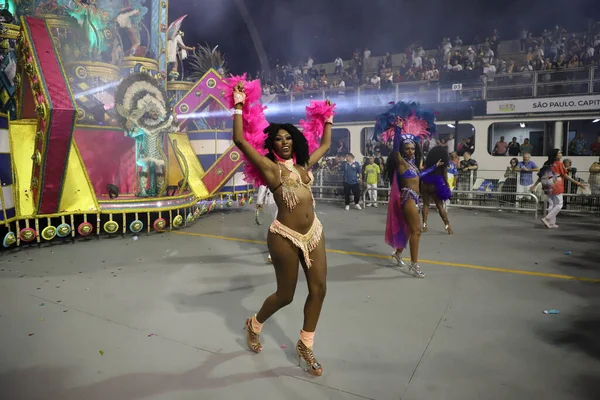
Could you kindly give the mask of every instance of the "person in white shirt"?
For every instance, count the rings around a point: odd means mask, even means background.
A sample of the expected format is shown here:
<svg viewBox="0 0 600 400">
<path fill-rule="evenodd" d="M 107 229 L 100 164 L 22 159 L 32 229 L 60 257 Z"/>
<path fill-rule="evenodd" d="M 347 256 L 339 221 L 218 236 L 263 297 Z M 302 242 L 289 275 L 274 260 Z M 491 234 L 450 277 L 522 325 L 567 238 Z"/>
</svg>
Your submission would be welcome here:
<svg viewBox="0 0 600 400">
<path fill-rule="evenodd" d="M 454 65 L 452 66 L 452 70 L 455 71 L 463 71 L 463 66 L 460 64 L 459 64 L 458 60 L 454 60 Z"/>
<path fill-rule="evenodd" d="M 494 51 L 488 48 L 487 51 L 484 52 L 483 61 L 485 63 L 487 63 L 492 64 L 494 57 L 495 54 Z"/>
<path fill-rule="evenodd" d="M 366 60 L 370 58 L 371 52 L 368 48 L 365 48 L 364 53 L 364 59 Z"/>
<path fill-rule="evenodd" d="M 306 67 L 307 65 L 307 69 L 311 70 L 313 67 L 314 63 L 313 59 L 309 56 L 307 62 Z"/>
<path fill-rule="evenodd" d="M 341 57 L 337 57 L 334 62 L 335 68 L 335 74 L 339 74 L 342 72 L 343 66 L 343 59 L 342 61 Z"/>
<path fill-rule="evenodd" d="M 486 63 L 483 70 L 483 73 L 489 77 L 493 77 L 493 74 L 494 76 L 496 72 L 496 68 L 494 64 L 492 64 Z"/>
<path fill-rule="evenodd" d="M 381 81 L 380 77 L 376 74 L 374 74 L 370 81 L 371 85 L 372 85 L 379 89 L 381 85 Z"/>
</svg>

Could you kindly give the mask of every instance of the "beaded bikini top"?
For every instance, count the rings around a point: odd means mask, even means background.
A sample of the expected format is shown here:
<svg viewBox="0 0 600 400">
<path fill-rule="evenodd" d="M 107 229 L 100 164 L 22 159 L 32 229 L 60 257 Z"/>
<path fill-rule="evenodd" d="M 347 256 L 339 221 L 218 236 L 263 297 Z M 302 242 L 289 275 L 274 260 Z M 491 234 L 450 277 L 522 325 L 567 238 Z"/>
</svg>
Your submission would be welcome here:
<svg viewBox="0 0 600 400">
<path fill-rule="evenodd" d="M 274 192 L 280 187 L 282 187 L 282 197 L 290 212 L 296 207 L 299 201 L 296 190 L 301 187 L 305 188 L 310 191 L 313 205 L 313 209 L 315 206 L 315 201 L 312 192 L 312 185 L 314 181 L 314 177 L 311 171 L 308 171 L 309 182 L 305 183 L 303 182 L 300 174 L 294 164 L 293 160 L 287 160 L 283 162 L 278 163 L 280 171 L 280 185 L 272 191 Z M 282 171 L 282 166 L 290 172 L 288 176 L 283 176 Z"/>
</svg>

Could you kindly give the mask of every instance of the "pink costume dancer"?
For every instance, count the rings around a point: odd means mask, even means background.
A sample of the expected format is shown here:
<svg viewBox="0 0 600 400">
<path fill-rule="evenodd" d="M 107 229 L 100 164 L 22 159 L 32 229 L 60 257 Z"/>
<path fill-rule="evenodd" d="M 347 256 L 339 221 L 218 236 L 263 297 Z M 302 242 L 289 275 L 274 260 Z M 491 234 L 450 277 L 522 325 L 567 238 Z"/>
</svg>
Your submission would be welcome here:
<svg viewBox="0 0 600 400">
<path fill-rule="evenodd" d="M 264 117 L 264 108 L 259 102 L 262 92 L 259 81 L 245 82 L 244 77 L 231 77 L 224 86 L 225 97 L 230 107 L 234 107 L 233 141 L 243 154 L 245 180 L 255 186 L 267 186 L 271 192 L 278 209 L 277 217 L 269 228 L 267 242 L 277 280 L 277 290 L 265 300 L 259 312 L 246 320 L 245 328 L 247 345 L 253 352 L 260 352 L 262 348 L 259 335 L 265 321 L 281 308 L 292 302 L 298 277 L 298 263 L 302 266 L 308 285 L 308 295 L 304 309 L 304 322 L 296 347 L 299 363 L 303 358 L 311 375 L 322 376 L 323 369 L 313 353 L 314 334 L 326 292 L 326 272 L 327 268 L 324 238 L 322 226 L 315 213 L 311 186 L 314 178 L 309 170 L 326 154 L 330 146 L 334 106 L 327 101 L 312 101 L 307 108 L 307 120 L 299 122 L 303 132 L 291 124 L 269 124 Z"/>
<path fill-rule="evenodd" d="M 420 147 L 417 138 L 422 137 L 429 137 L 430 133 L 435 131 L 434 117 L 432 113 L 421 110 L 416 103 L 397 102 L 388 112 L 378 116 L 375 128 L 374 140 L 388 142 L 393 139 L 393 148 L 386 164 L 386 172 L 392 185 L 388 207 L 385 236 L 385 242 L 396 250 L 392 255 L 399 265 L 405 266 L 400 255 L 410 240 L 411 254 L 411 260 L 409 270 L 413 276 L 421 278 L 425 276 L 418 264 L 418 250 L 421 228 L 419 213 L 419 189 L 420 177 L 431 173 L 435 167 L 420 174 L 419 167 L 421 163 Z"/>
</svg>

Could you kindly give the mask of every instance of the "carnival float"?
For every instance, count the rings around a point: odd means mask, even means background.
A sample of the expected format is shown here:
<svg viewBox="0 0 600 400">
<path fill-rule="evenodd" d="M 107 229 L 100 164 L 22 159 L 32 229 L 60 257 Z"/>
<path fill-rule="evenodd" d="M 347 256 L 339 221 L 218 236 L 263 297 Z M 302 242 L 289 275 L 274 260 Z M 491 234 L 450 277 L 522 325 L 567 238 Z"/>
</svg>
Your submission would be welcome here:
<svg viewBox="0 0 600 400">
<path fill-rule="evenodd" d="M 244 182 L 239 171 L 242 160 L 231 140 L 231 119 L 220 88 L 226 69 L 224 60 L 217 48 L 206 46 L 189 47 L 184 43 L 181 28 L 185 15 L 168 24 L 168 1 L 161 0 L 0 0 L 0 239 L 4 248 L 105 235 L 134 235 L 183 228 L 216 208 L 240 207 L 252 202 L 253 189 Z M 182 62 L 186 57 L 187 72 Z"/>
</svg>

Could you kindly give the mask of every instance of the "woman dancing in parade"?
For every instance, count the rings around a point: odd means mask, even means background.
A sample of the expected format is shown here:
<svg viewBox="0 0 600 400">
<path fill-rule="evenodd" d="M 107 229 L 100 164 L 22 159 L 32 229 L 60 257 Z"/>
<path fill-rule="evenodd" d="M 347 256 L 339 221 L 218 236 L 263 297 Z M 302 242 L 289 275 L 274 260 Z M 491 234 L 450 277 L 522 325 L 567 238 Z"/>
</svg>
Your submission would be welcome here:
<svg viewBox="0 0 600 400">
<path fill-rule="evenodd" d="M 271 221 L 275 220 L 277 216 L 278 210 L 274 200 L 273 195 L 266 185 L 261 185 L 258 190 L 257 196 L 256 215 L 255 219 L 257 224 L 261 226 L 260 217 L 260 212 L 266 212 L 271 217 Z M 268 262 L 271 263 L 272 261 L 271 255 L 269 253 L 268 258 Z"/>
<path fill-rule="evenodd" d="M 419 215 L 419 196 L 421 155 L 420 148 L 417 142 L 417 137 L 427 137 L 435 131 L 434 117 L 432 113 L 421 110 L 416 103 L 407 104 L 399 101 L 388 112 L 378 116 L 375 128 L 375 136 L 377 140 L 381 134 L 385 142 L 393 136 L 393 148 L 386 164 L 386 173 L 392 185 L 389 202 L 385 236 L 386 243 L 393 247 L 395 251 L 392 256 L 399 265 L 405 265 L 402 259 L 402 253 L 408 242 L 410 243 L 410 258 L 409 271 L 413 276 L 421 278 L 425 276 L 418 263 L 418 256 L 421 227 Z M 423 172 L 424 175 L 430 173 L 431 169 Z"/>
<path fill-rule="evenodd" d="M 302 265 L 307 280 L 309 293 L 304 308 L 304 322 L 296 348 L 299 364 L 302 358 L 307 365 L 309 374 L 321 376 L 324 370 L 313 354 L 313 346 L 315 331 L 326 292 L 326 277 L 327 267 L 324 237 L 321 224 L 314 211 L 314 200 L 311 189 L 313 178 L 310 168 L 326 154 L 330 146 L 334 106 L 329 102 L 312 101 L 307 110 L 307 120 L 300 122 L 302 133 L 293 124 L 269 124 L 264 117 L 263 107 L 259 102 L 261 95 L 261 87 L 258 81 L 245 82 L 243 77 L 233 77 L 227 80 L 226 97 L 234 108 L 233 141 L 244 155 L 246 180 L 257 185 L 266 184 L 273 194 L 279 212 L 269 229 L 267 243 L 276 274 L 277 290 L 267 298 L 258 313 L 247 319 L 245 326 L 247 346 L 254 352 L 261 352 L 260 333 L 265 321 L 281 308 L 292 302 L 298 278 L 298 263 Z"/>
<path fill-rule="evenodd" d="M 447 201 L 451 198 L 451 189 L 448 180 L 448 170 L 450 162 L 446 147 L 437 146 L 430 150 L 424 163 L 425 171 L 431 170 L 431 172 L 422 176 L 420 188 L 423 201 L 422 220 L 423 218 L 423 232 L 427 232 L 427 223 L 429 207 L 431 200 L 433 200 L 445 225 L 445 229 L 451 236 L 453 233 L 444 204 Z"/>
</svg>

